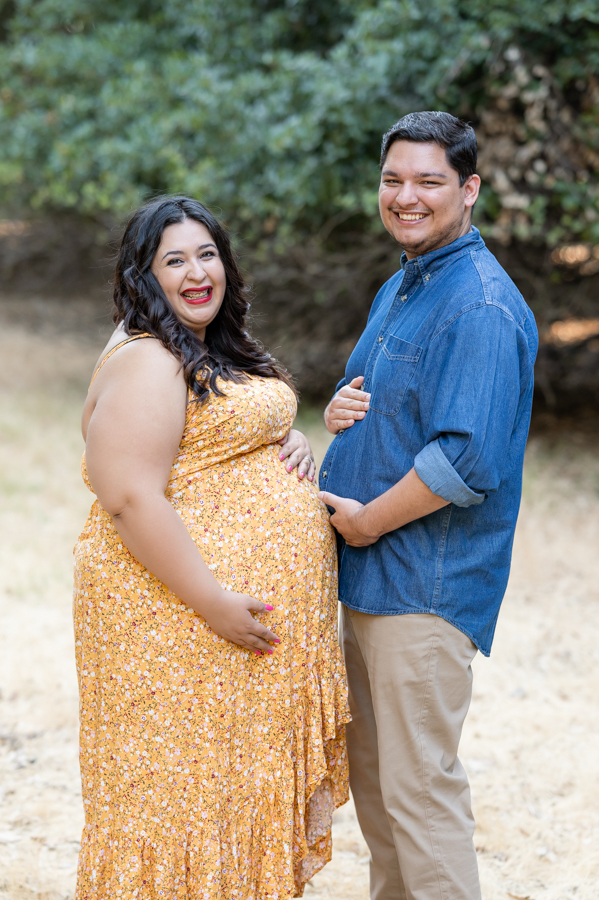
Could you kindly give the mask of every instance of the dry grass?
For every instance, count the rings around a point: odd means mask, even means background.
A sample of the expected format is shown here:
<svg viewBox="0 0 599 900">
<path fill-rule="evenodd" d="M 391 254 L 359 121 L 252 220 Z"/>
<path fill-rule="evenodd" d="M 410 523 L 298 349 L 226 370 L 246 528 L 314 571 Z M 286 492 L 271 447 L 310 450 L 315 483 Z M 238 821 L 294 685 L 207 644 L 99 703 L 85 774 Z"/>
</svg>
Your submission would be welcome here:
<svg viewBox="0 0 599 900">
<path fill-rule="evenodd" d="M 516 542 L 513 574 L 500 621 L 492 658 L 475 660 L 475 693 L 461 752 L 472 781 L 484 899 L 597 900 L 599 879 L 599 706 L 596 697 L 599 672 L 599 465 L 592 439 L 566 434 L 558 438 L 533 438 L 529 448 L 523 506 Z M 61 900 L 73 894 L 78 839 L 82 822 L 77 761 L 77 696 L 71 631 L 71 549 L 91 501 L 77 470 L 82 446 L 78 428 L 79 412 L 90 372 L 102 342 L 97 324 L 93 341 L 84 336 L 89 327 L 82 321 L 79 335 L 64 333 L 48 319 L 42 328 L 29 308 L 27 331 L 19 325 L 19 310 L 11 306 L 0 335 L 0 691 L 0 899 L 5 900 Z M 307 886 L 306 897 L 364 900 L 368 897 L 368 856 L 351 808 L 347 806 L 336 815 L 334 861 Z M 328 441 L 315 415 L 305 413 L 302 419 L 321 457 Z"/>
</svg>

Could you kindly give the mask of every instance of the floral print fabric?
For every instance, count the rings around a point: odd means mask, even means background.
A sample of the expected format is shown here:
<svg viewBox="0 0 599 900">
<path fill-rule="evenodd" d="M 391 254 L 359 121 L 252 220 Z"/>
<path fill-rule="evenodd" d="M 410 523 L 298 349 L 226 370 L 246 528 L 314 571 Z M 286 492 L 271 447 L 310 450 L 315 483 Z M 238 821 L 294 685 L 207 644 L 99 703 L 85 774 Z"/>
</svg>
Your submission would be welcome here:
<svg viewBox="0 0 599 900">
<path fill-rule="evenodd" d="M 349 720 L 343 664 L 337 644 L 337 594 L 335 541 L 325 506 L 317 498 L 315 486 L 287 473 L 278 457 L 277 441 L 288 431 L 295 415 L 295 397 L 279 380 L 252 377 L 244 384 L 223 383 L 224 397 L 211 396 L 202 406 L 190 398 L 183 436 L 166 493 L 221 585 L 273 604 L 274 612 L 258 614 L 283 639 L 272 656 L 257 656 L 217 636 L 206 623 L 136 561 L 122 543 L 110 517 L 96 499 L 76 547 L 74 610 L 80 698 L 80 753 L 85 813 L 76 900 L 277 900 L 301 896 L 306 882 L 331 858 L 331 812 L 349 797 L 343 725 Z"/>
</svg>

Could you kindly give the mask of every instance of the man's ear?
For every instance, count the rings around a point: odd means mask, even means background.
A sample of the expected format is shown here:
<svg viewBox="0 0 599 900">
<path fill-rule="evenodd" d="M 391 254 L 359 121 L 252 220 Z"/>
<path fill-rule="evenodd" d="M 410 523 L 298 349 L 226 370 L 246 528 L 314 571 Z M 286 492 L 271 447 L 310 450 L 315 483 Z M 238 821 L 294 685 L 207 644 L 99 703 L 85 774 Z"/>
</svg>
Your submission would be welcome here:
<svg viewBox="0 0 599 900">
<path fill-rule="evenodd" d="M 465 206 L 468 208 L 472 208 L 478 199 L 481 183 L 480 175 L 474 174 L 469 176 L 463 186 L 465 194 Z"/>
</svg>

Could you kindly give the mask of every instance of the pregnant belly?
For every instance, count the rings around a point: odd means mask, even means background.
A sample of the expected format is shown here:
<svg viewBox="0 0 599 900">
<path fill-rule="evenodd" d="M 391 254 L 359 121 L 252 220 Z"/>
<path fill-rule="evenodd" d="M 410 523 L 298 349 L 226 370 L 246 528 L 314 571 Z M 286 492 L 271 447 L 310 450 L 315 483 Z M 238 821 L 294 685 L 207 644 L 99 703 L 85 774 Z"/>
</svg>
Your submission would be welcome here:
<svg viewBox="0 0 599 900">
<path fill-rule="evenodd" d="M 279 459 L 277 445 L 268 445 L 248 454 L 203 470 L 173 485 L 169 498 L 189 530 L 203 557 L 223 587 L 252 595 L 266 601 L 284 595 L 304 594 L 335 577 L 336 560 L 334 535 L 325 505 L 318 499 L 316 485 L 298 479 L 296 472 L 288 473 Z"/>
</svg>

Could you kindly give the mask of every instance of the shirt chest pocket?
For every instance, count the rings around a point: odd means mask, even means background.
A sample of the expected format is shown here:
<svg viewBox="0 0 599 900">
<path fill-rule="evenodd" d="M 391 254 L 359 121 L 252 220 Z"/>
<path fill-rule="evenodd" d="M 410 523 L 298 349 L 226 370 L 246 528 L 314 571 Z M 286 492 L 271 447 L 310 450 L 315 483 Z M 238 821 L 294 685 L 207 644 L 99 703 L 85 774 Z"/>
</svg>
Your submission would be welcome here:
<svg viewBox="0 0 599 900">
<path fill-rule="evenodd" d="M 397 415 L 401 407 L 407 390 L 416 370 L 422 351 L 420 346 L 388 334 L 372 372 L 370 409 L 383 414 L 392 416 Z"/>
</svg>

